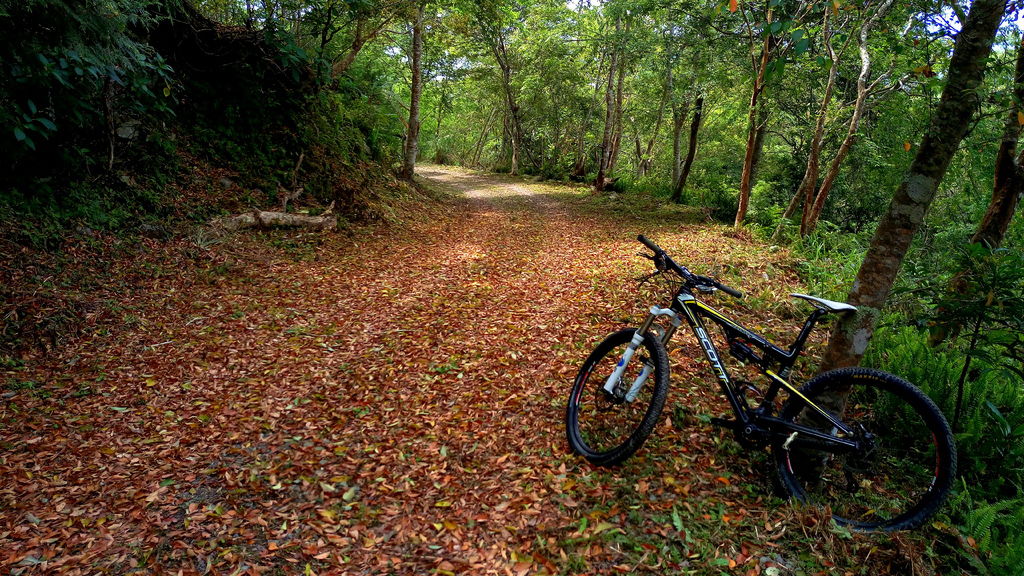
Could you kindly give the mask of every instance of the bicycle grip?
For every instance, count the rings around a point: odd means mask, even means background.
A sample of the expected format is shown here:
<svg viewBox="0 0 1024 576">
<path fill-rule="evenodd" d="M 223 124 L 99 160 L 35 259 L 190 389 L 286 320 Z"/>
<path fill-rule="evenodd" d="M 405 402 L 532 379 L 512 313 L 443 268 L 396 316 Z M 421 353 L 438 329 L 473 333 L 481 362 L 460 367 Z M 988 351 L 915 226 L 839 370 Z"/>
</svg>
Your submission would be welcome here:
<svg viewBox="0 0 1024 576">
<path fill-rule="evenodd" d="M 642 234 L 637 235 L 637 240 L 647 247 L 656 253 L 660 253 L 664 252 L 659 246 L 647 238 Z"/>
<path fill-rule="evenodd" d="M 716 282 L 716 287 L 720 290 L 734 297 L 739 298 L 743 298 L 743 293 L 740 291 L 720 283 Z"/>
</svg>

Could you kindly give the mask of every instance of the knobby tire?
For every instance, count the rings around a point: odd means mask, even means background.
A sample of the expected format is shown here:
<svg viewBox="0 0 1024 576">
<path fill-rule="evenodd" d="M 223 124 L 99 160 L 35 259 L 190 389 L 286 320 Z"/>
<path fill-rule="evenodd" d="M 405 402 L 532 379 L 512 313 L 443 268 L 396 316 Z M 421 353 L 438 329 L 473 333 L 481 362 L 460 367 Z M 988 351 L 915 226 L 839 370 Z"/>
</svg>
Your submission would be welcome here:
<svg viewBox="0 0 1024 576">
<path fill-rule="evenodd" d="M 639 450 L 656 426 L 665 403 L 669 380 L 669 365 L 668 356 L 664 346 L 652 332 L 646 333 L 621 380 L 627 389 L 646 362 L 652 363 L 653 369 L 633 403 L 613 401 L 602 389 L 635 333 L 636 329 L 626 329 L 612 334 L 599 344 L 585 361 L 574 382 L 566 412 L 566 428 L 568 441 L 573 450 L 595 465 L 604 467 L 620 464 Z"/>
<path fill-rule="evenodd" d="M 801 393 L 817 405 L 833 411 L 842 394 L 848 390 L 841 421 L 875 436 L 871 454 L 829 453 L 809 448 L 786 448 L 780 440 L 772 447 L 780 484 L 795 500 L 827 507 L 836 523 L 861 531 L 889 531 L 913 529 L 923 524 L 940 508 L 949 495 L 955 475 L 957 456 L 951 429 L 941 411 L 922 391 L 899 377 L 881 371 L 859 368 L 845 368 L 820 374 L 801 388 Z M 781 410 L 782 419 L 836 434 L 824 418 L 808 409 L 795 395 Z"/>
</svg>

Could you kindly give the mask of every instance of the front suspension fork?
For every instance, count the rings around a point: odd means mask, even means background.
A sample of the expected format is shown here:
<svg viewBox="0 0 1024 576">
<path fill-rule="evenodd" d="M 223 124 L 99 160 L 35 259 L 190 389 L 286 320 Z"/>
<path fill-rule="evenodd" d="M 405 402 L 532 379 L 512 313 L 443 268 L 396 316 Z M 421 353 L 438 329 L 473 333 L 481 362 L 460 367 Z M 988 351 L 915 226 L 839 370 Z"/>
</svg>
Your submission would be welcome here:
<svg viewBox="0 0 1024 576">
<path fill-rule="evenodd" d="M 663 308 L 656 306 L 651 306 L 649 314 L 634 335 L 627 347 L 613 372 L 607 380 L 603 388 L 609 395 L 616 396 L 616 386 L 620 381 L 628 364 L 632 359 L 637 349 L 643 342 L 645 335 L 658 317 L 665 316 L 671 318 L 672 323 L 662 337 L 662 344 L 666 345 L 680 325 L 681 321 L 677 313 L 669 308 Z M 653 364 L 648 360 L 640 373 L 633 382 L 623 398 L 627 402 L 633 402 L 654 368 Z"/>
</svg>

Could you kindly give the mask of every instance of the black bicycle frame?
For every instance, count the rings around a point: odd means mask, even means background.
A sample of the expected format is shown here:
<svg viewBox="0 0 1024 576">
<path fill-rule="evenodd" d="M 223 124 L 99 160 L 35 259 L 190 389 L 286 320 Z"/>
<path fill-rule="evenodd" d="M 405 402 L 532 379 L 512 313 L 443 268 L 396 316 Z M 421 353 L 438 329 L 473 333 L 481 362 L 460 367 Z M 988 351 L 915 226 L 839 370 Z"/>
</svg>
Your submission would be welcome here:
<svg viewBox="0 0 1024 576">
<path fill-rule="evenodd" d="M 699 300 L 685 287 L 675 295 L 671 308 L 686 320 L 701 346 L 736 417 L 735 430 L 747 436 L 766 434 L 777 439 L 786 438 L 786 447 L 792 444 L 802 447 L 830 450 L 855 451 L 861 449 L 858 441 L 840 437 L 771 416 L 766 409 L 774 400 L 780 389 L 786 389 L 791 397 L 799 398 L 804 405 L 829 422 L 835 431 L 852 438 L 854 430 L 814 403 L 786 380 L 810 333 L 817 322 L 828 311 L 817 309 L 808 317 L 796 339 L 788 350 L 783 350 L 760 335 L 745 328 Z M 771 384 L 760 405 L 753 409 L 739 398 L 719 353 L 705 327 L 704 318 L 709 319 L 724 330 L 732 354 L 742 361 L 752 363 L 770 380 Z M 750 344 L 760 350 L 760 355 L 753 351 Z"/>
</svg>

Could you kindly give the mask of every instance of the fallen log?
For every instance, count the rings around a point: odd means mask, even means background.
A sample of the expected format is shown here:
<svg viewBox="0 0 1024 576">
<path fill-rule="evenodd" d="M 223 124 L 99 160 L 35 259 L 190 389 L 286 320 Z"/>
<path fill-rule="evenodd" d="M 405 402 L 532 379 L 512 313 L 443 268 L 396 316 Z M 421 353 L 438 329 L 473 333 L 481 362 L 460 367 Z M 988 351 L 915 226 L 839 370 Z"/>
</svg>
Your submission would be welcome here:
<svg viewBox="0 0 1024 576">
<path fill-rule="evenodd" d="M 217 218 L 210 222 L 210 226 L 232 231 L 250 228 L 295 227 L 325 230 L 337 230 L 337 216 L 332 213 L 334 205 L 333 201 L 325 212 L 318 216 L 313 216 L 275 211 L 254 210 L 249 212 Z"/>
</svg>

